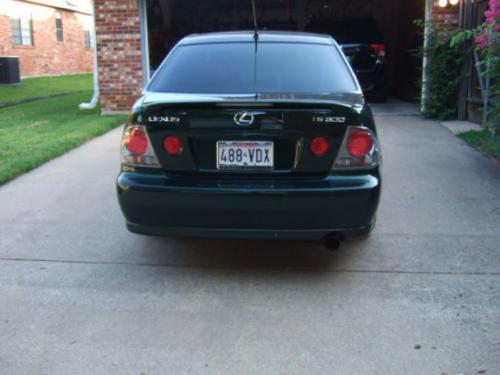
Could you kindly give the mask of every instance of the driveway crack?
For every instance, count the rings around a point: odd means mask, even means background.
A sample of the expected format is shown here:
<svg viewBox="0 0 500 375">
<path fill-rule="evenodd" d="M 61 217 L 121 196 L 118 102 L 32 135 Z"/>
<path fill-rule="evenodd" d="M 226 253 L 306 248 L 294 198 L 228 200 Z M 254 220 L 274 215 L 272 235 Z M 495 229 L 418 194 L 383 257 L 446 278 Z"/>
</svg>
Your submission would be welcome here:
<svg viewBox="0 0 500 375">
<path fill-rule="evenodd" d="M 117 266 L 141 267 L 162 268 L 193 269 L 222 270 L 231 270 L 254 269 L 259 267 L 254 265 L 248 267 L 242 266 L 221 266 L 188 264 L 165 264 L 142 262 L 117 262 L 95 261 L 71 260 L 23 258 L 10 258 L 0 257 L 0 262 L 46 263 L 61 264 Z M 285 265 L 282 267 L 264 265 L 258 268 L 269 270 L 292 271 L 290 270 L 303 271 L 309 271 L 331 273 L 364 273 L 414 275 L 432 275 L 455 276 L 500 276 L 500 272 L 466 272 L 444 271 L 425 271 L 403 270 L 381 270 L 335 268 L 306 266 L 302 267 Z"/>
</svg>

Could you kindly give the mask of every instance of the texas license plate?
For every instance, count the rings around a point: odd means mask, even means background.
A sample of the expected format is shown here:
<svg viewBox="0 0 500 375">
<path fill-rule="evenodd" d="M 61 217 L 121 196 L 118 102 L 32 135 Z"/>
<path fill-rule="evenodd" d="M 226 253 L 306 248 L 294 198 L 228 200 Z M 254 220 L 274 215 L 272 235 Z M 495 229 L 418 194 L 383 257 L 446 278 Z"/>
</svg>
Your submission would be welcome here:
<svg viewBox="0 0 500 375">
<path fill-rule="evenodd" d="M 274 143 L 270 141 L 217 141 L 217 169 L 272 169 L 274 165 Z"/>
</svg>

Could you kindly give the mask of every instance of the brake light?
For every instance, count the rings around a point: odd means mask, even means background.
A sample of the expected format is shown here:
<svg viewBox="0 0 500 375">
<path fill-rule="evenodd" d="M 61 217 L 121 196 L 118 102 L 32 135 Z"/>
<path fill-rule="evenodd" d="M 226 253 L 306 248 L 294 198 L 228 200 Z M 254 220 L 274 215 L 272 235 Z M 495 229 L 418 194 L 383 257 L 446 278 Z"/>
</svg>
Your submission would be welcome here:
<svg viewBox="0 0 500 375">
<path fill-rule="evenodd" d="M 386 48 L 385 44 L 372 44 L 371 46 L 378 58 L 384 58 L 386 55 Z"/>
<path fill-rule="evenodd" d="M 313 154 L 317 156 L 324 156 L 328 151 L 330 147 L 330 143 L 327 137 L 317 137 L 312 140 L 310 145 L 310 149 Z"/>
<path fill-rule="evenodd" d="M 378 141 L 375 134 L 371 129 L 361 126 L 348 126 L 342 143 L 333 166 L 333 169 L 362 169 L 373 168 L 379 166 L 381 159 Z"/>
<path fill-rule="evenodd" d="M 183 150 L 183 144 L 181 138 L 177 136 L 167 136 L 164 140 L 163 144 L 164 148 L 170 156 L 171 155 L 176 155 L 180 154 Z"/>
<path fill-rule="evenodd" d="M 152 147 L 146 129 L 143 125 L 127 124 L 125 127 L 122 139 L 121 156 L 122 164 L 130 166 L 149 167 L 158 168 L 160 166 Z"/>
<path fill-rule="evenodd" d="M 142 129 L 138 128 L 133 128 L 129 130 L 131 131 L 126 132 L 124 137 L 123 144 L 131 154 L 138 156 L 143 155 L 146 151 L 149 145 L 147 137 L 145 133 Z"/>
<path fill-rule="evenodd" d="M 355 157 L 365 156 L 369 154 L 372 148 L 374 143 L 370 132 L 363 130 L 356 130 L 351 133 L 347 141 L 347 149 L 350 154 Z"/>
</svg>

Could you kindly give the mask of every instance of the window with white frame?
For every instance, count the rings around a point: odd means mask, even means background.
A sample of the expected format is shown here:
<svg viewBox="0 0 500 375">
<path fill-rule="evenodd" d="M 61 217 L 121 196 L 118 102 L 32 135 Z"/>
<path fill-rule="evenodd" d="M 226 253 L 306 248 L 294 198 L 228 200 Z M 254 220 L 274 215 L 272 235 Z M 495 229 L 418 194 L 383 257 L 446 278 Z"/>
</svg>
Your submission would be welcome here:
<svg viewBox="0 0 500 375">
<path fill-rule="evenodd" d="M 62 18 L 60 13 L 58 13 L 57 12 L 55 21 L 56 31 L 56 37 L 58 43 L 59 41 L 61 44 L 64 40 L 63 31 L 63 25 Z"/>
<path fill-rule="evenodd" d="M 89 30 L 84 30 L 84 42 L 85 48 L 89 49 L 92 48 L 92 44 L 91 33 Z"/>
<path fill-rule="evenodd" d="M 19 18 L 15 18 L 11 19 L 12 44 L 16 45 L 33 45 L 33 37 L 32 22 L 31 17 L 21 17 Z"/>
</svg>

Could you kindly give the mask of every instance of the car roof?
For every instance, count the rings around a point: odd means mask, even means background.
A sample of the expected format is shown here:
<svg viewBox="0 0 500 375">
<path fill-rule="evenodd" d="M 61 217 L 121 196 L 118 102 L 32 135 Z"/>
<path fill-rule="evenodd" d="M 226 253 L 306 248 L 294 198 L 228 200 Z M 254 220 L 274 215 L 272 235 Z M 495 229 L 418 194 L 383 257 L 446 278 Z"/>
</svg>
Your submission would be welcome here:
<svg viewBox="0 0 500 375">
<path fill-rule="evenodd" d="M 296 43 L 333 45 L 332 37 L 328 35 L 301 32 L 279 31 L 259 31 L 259 42 L 273 42 Z M 179 45 L 201 44 L 220 43 L 249 42 L 254 42 L 254 31 L 232 31 L 228 32 L 219 32 L 200 34 L 193 34 L 186 37 L 179 42 Z"/>
</svg>

